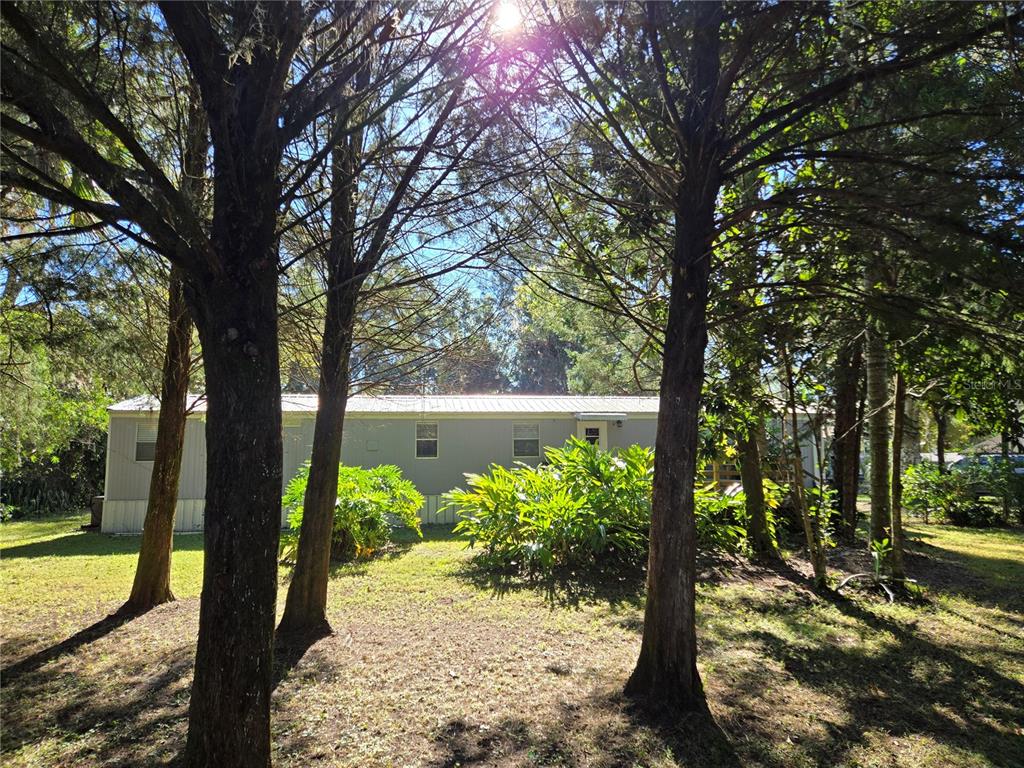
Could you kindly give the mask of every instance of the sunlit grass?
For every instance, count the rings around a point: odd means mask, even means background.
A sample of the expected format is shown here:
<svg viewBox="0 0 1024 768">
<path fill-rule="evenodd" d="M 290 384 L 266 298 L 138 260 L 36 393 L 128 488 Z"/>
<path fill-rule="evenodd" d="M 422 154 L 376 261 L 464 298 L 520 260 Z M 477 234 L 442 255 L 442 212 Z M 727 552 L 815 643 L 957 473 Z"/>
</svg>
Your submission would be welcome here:
<svg viewBox="0 0 1024 768">
<path fill-rule="evenodd" d="M 474 755 L 480 765 L 619 765 L 686 766 L 760 765 L 772 768 L 830 765 L 929 768 L 1024 765 L 1024 636 L 1020 584 L 1024 582 L 1024 533 L 913 524 L 909 568 L 924 586 L 924 601 L 891 604 L 862 592 L 834 599 L 814 594 L 795 570 L 745 569 L 698 585 L 700 668 L 726 747 L 639 720 L 617 695 L 636 657 L 643 614 L 642 574 L 596 574 L 550 582 L 491 576 L 473 567 L 465 544 L 444 530 L 426 529 L 423 540 L 403 535 L 395 548 L 373 561 L 336 567 L 329 589 L 329 617 L 336 634 L 317 643 L 283 674 L 274 698 L 275 766 L 455 765 Z M 14 766 L 157 764 L 173 759 L 183 740 L 202 571 L 202 536 L 178 536 L 175 542 L 173 585 L 180 600 L 73 648 L 6 686 L 4 763 Z M 80 532 L 78 518 L 7 523 L 0 528 L 0 608 L 3 612 L 4 666 L 76 634 L 118 607 L 130 588 L 139 539 Z M 283 602 L 288 573 L 282 568 L 279 602 Z"/>
</svg>

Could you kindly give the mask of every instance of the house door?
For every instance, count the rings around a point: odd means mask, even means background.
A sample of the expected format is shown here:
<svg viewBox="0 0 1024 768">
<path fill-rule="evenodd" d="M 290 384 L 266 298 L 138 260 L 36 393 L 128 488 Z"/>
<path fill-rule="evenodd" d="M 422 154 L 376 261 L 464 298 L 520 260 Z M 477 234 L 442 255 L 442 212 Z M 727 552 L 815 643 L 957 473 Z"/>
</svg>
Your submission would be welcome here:
<svg viewBox="0 0 1024 768">
<path fill-rule="evenodd" d="M 607 450 L 607 421 L 579 421 L 577 425 L 577 436 L 581 439 L 596 445 L 602 450 Z"/>
</svg>

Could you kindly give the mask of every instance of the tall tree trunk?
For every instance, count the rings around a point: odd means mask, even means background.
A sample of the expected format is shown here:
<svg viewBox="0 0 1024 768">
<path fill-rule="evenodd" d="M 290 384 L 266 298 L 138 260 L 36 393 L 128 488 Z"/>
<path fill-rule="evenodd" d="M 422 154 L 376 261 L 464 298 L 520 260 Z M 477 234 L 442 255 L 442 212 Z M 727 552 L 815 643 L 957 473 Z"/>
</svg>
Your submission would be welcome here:
<svg viewBox="0 0 1024 768">
<path fill-rule="evenodd" d="M 810 561 L 812 565 L 815 586 L 819 589 L 827 585 L 827 567 L 821 523 L 821 508 L 812 516 L 807 501 L 803 481 L 803 455 L 799 431 L 793 363 L 789 350 L 784 344 L 782 351 L 786 380 L 787 404 L 792 435 L 791 450 L 791 460 L 794 467 L 795 479 L 792 491 L 794 500 L 801 517 Z"/>
<path fill-rule="evenodd" d="M 893 409 L 894 413 L 893 423 L 892 465 L 891 544 L 892 548 L 890 564 L 893 576 L 901 579 L 905 576 L 903 551 L 904 547 L 904 540 L 902 520 L 902 497 L 903 485 L 901 476 L 903 465 L 902 459 L 906 404 L 906 384 L 902 370 L 897 368 Z"/>
<path fill-rule="evenodd" d="M 281 152 L 276 125 L 264 123 L 268 83 L 274 76 L 268 69 L 237 71 L 225 104 L 208 111 L 213 148 L 213 213 L 210 228 L 211 262 L 186 284 L 186 294 L 201 341 L 206 384 L 206 495 L 204 521 L 204 564 L 198 635 L 184 762 L 190 768 L 269 768 L 271 761 L 270 708 L 274 630 L 277 595 L 283 460 L 278 312 L 278 256 L 277 213 L 282 191 L 278 174 Z M 163 5 L 164 17 L 179 10 Z"/>
<path fill-rule="evenodd" d="M 145 520 L 138 561 L 130 597 L 121 610 L 126 613 L 137 614 L 174 599 L 170 586 L 171 558 L 173 542 L 173 528 L 186 422 L 186 408 L 189 382 L 192 322 L 184 296 L 183 275 L 179 268 L 171 267 L 168 294 L 168 332 L 163 365 L 156 445 Z"/>
<path fill-rule="evenodd" d="M 710 236 L 711 213 L 706 205 L 699 223 L 692 212 L 676 214 L 675 260 L 666 333 L 656 441 L 646 605 L 642 643 L 636 667 L 626 686 L 626 693 L 673 710 L 702 710 L 706 703 L 696 661 L 695 596 L 696 568 L 696 530 L 694 508 L 694 486 L 697 468 L 698 422 L 707 338 L 706 309 L 710 260 L 706 251 Z M 699 232 L 692 228 L 704 224 Z"/>
<path fill-rule="evenodd" d="M 299 547 L 279 631 L 285 634 L 327 634 L 332 630 L 327 617 L 327 591 L 331 565 L 331 538 L 334 525 L 334 509 L 338 494 L 338 468 L 341 461 L 341 441 L 345 423 L 345 409 L 348 399 L 348 363 L 358 290 L 347 289 L 329 294 L 321 361 L 316 418 L 306 491 L 302 504 L 302 527 L 299 532 Z"/>
<path fill-rule="evenodd" d="M 363 134 L 361 129 L 350 130 L 348 122 L 352 116 L 349 101 L 343 99 L 335 113 L 333 126 L 337 143 L 331 153 L 332 189 L 330 219 L 330 238 L 325 259 L 327 303 L 321 349 L 318 402 L 309 472 L 303 503 L 303 517 L 294 569 L 279 630 L 282 634 L 319 635 L 331 632 L 326 613 L 333 526 L 349 380 L 349 366 L 359 294 L 366 272 L 358 268 L 355 249 L 356 195 Z M 357 94 L 367 87 L 369 76 L 369 51 L 364 47 L 361 67 L 354 82 Z M 352 9 L 339 2 L 336 6 L 337 23 L 342 24 Z"/>
<path fill-rule="evenodd" d="M 173 543 L 173 527 L 186 423 L 186 412 L 191 363 L 192 317 L 185 295 L 185 273 L 180 267 L 172 266 L 169 277 L 168 296 L 168 329 L 161 383 L 160 410 L 154 459 L 140 553 L 130 596 L 122 611 L 141 614 L 157 605 L 174 599 L 170 586 L 171 558 Z M 204 199 L 207 188 L 206 164 L 209 147 L 208 125 L 198 89 L 191 84 L 182 162 L 181 191 L 191 200 L 197 211 L 205 211 Z"/>
<path fill-rule="evenodd" d="M 741 480 L 743 485 L 747 518 L 747 537 L 754 556 L 760 558 L 779 559 L 780 555 L 775 541 L 768 528 L 763 483 L 760 448 L 757 432 L 763 429 L 763 422 L 758 421 L 758 427 L 741 428 L 736 437 L 740 461 Z"/>
<path fill-rule="evenodd" d="M 833 444 L 841 526 L 840 531 L 841 539 L 850 544 L 854 543 L 858 520 L 857 503 L 860 456 L 860 421 L 858 410 L 862 364 L 862 341 L 859 337 L 839 351 L 837 363 L 835 390 L 836 403 L 835 420 L 835 438 Z"/>
<path fill-rule="evenodd" d="M 933 406 L 933 416 L 936 423 L 937 437 L 937 458 L 938 470 L 941 475 L 947 472 L 945 452 L 945 448 L 947 441 L 948 418 L 945 410 L 940 404 Z"/>
<path fill-rule="evenodd" d="M 190 703 L 186 761 L 189 766 L 237 768 L 270 765 L 270 704 L 278 551 L 281 520 L 282 444 L 277 319 L 277 266 L 272 237 L 256 243 L 232 228 L 240 248 L 261 246 L 267 257 L 255 265 L 246 257 L 238 273 L 214 277 L 196 289 L 195 316 L 202 343 L 207 386 L 207 485 L 204 531 L 204 571 L 194 678 Z M 232 217 L 231 223 L 242 226 L 244 221 Z"/>
<path fill-rule="evenodd" d="M 333 524 L 347 398 L 349 358 L 359 288 L 337 277 L 337 270 L 328 266 L 328 299 L 321 356 L 319 393 L 309 474 L 303 504 L 303 517 L 294 572 L 288 590 L 285 609 L 278 630 L 286 634 L 322 634 L 331 632 L 326 613 Z"/>
<path fill-rule="evenodd" d="M 719 3 L 703 3 L 694 9 L 692 54 L 687 68 L 691 79 L 680 128 L 680 161 L 685 168 L 676 197 L 669 310 L 666 324 L 655 457 L 646 604 L 641 650 L 634 670 L 625 687 L 626 694 L 645 701 L 649 705 L 676 711 L 705 711 L 707 705 L 696 662 L 697 649 L 695 619 L 696 541 L 694 494 L 697 466 L 698 426 L 707 341 L 708 287 L 715 229 L 715 208 L 721 183 L 717 121 L 712 109 L 720 68 L 720 28 L 723 13 Z M 660 10 L 656 3 L 646 5 L 650 27 L 655 28 Z"/>
<path fill-rule="evenodd" d="M 905 400 L 904 423 L 904 431 L 902 445 L 902 462 L 904 469 L 921 463 L 920 436 L 920 402 L 908 392 Z"/>
<path fill-rule="evenodd" d="M 889 379 L 886 343 L 877 321 L 873 320 L 869 322 L 866 347 L 867 402 L 870 455 L 870 494 L 871 500 L 869 544 L 887 538 L 886 527 L 890 520 L 889 457 Z"/>
<path fill-rule="evenodd" d="M 1000 451 L 1004 469 L 1010 473 L 1012 479 L 1012 469 L 1009 464 L 1010 448 L 1010 441 L 1009 434 L 1005 429 L 1001 433 Z M 1009 524 L 1012 502 L 1011 498 L 1012 488 L 1008 482 L 1004 489 L 1002 500 L 1003 516 L 1005 522 Z"/>
</svg>

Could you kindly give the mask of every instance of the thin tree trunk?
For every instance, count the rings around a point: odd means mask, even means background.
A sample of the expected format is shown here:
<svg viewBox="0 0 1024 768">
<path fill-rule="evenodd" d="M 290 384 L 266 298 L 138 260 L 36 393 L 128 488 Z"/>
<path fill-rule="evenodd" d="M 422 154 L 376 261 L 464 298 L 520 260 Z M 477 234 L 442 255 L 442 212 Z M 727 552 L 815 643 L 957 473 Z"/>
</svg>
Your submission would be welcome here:
<svg viewBox="0 0 1024 768">
<path fill-rule="evenodd" d="M 903 371 L 897 368 L 894 401 L 892 460 L 891 544 L 892 548 L 890 565 L 893 576 L 897 578 L 904 578 L 905 574 L 903 553 L 904 543 L 902 520 L 902 461 L 906 398 L 906 386 Z"/>
<path fill-rule="evenodd" d="M 1003 466 L 1006 470 L 1012 473 L 1009 463 L 1010 447 L 1010 441 L 1008 431 L 1001 431 L 1001 438 L 1000 447 Z M 1008 523 L 1010 519 L 1011 507 L 1011 495 L 1012 489 L 1008 483 L 1004 489 L 1002 500 L 1004 522 Z"/>
<path fill-rule="evenodd" d="M 303 504 L 303 516 L 294 571 L 288 590 L 285 609 L 278 630 L 286 634 L 322 634 L 331 632 L 326 613 L 333 525 L 347 396 L 349 357 L 359 288 L 329 277 L 327 309 L 321 356 L 319 395 L 309 473 Z M 338 271 L 329 266 L 329 275 L 336 275 Z"/>
<path fill-rule="evenodd" d="M 706 711 L 707 705 L 696 662 L 697 649 L 695 619 L 696 541 L 694 494 L 697 466 L 698 426 L 707 341 L 708 288 L 715 228 L 715 208 L 721 183 L 717 124 L 712 105 L 720 71 L 720 32 L 722 9 L 719 3 L 703 3 L 694 9 L 692 53 L 688 66 L 690 84 L 680 128 L 680 160 L 686 167 L 676 197 L 670 295 L 663 350 L 663 365 L 656 443 L 646 601 L 641 650 L 635 667 L 624 692 L 652 707 L 677 711 Z M 646 7 L 651 26 L 658 24 L 659 6 L 650 2 Z"/>
<path fill-rule="evenodd" d="M 854 543 L 858 519 L 857 504 L 860 451 L 860 434 L 858 409 L 862 360 L 862 343 L 859 337 L 839 352 L 836 376 L 836 389 L 835 436 L 833 444 L 841 525 L 840 534 L 843 540 L 850 544 Z"/>
<path fill-rule="evenodd" d="M 887 352 L 885 340 L 876 321 L 870 321 L 868 330 L 866 346 L 867 399 L 870 454 L 870 490 L 871 502 L 869 544 L 887 538 L 886 527 L 891 518 L 890 507 L 889 468 L 889 381 Z"/>
<path fill-rule="evenodd" d="M 947 471 L 945 452 L 945 448 L 947 440 L 948 418 L 946 412 L 939 404 L 933 407 L 933 416 L 936 423 L 937 437 L 937 460 L 939 473 L 944 475 Z"/>
<path fill-rule="evenodd" d="M 739 455 L 741 479 L 744 489 L 747 518 L 747 535 L 754 557 L 773 559 L 779 559 L 780 555 L 775 541 L 768 528 L 763 483 L 759 442 L 755 431 L 764 428 L 760 421 L 757 427 L 741 428 L 736 437 Z"/>
<path fill-rule="evenodd" d="M 168 288 L 168 329 L 161 383 L 160 409 L 154 460 L 140 551 L 131 594 L 122 611 L 141 614 L 157 605 L 174 599 L 170 586 L 171 558 L 173 543 L 173 529 L 186 423 L 186 412 L 191 363 L 192 317 L 185 295 L 185 275 L 181 267 L 171 266 Z M 209 145 L 208 125 L 198 89 L 191 86 L 182 167 L 181 191 L 191 199 L 197 211 L 203 211 L 207 179 L 206 168 Z"/>
<path fill-rule="evenodd" d="M 815 587 L 820 588 L 827 586 L 827 565 L 821 532 L 820 511 L 812 517 L 807 503 L 803 480 L 803 454 L 800 440 L 794 379 L 793 362 L 787 347 L 783 345 L 782 352 L 786 377 L 787 403 L 792 434 L 791 453 L 795 476 L 793 496 L 802 520 L 808 552 L 808 556 L 811 561 Z"/>
<path fill-rule="evenodd" d="M 904 469 L 921 463 L 920 436 L 920 401 L 914 397 L 908 392 L 905 402 L 904 423 L 904 430 L 902 446 L 902 463 Z"/>
<path fill-rule="evenodd" d="M 173 542 L 173 528 L 186 423 L 186 408 L 189 382 L 192 322 L 184 296 L 183 275 L 178 267 L 171 268 L 168 292 L 168 328 L 162 375 L 160 405 L 155 453 L 146 513 L 138 561 L 130 597 L 120 611 L 131 614 L 140 614 L 174 598 L 170 585 L 171 557 Z"/>
<path fill-rule="evenodd" d="M 325 259 L 327 268 L 326 285 L 327 303 L 321 349 L 318 407 L 307 484 L 303 502 L 303 517 L 294 569 L 279 630 L 282 634 L 321 635 L 331 631 L 326 613 L 333 526 L 349 380 L 349 367 L 359 294 L 366 272 L 358 269 L 355 249 L 356 205 L 359 160 L 363 139 L 362 130 L 349 131 L 350 103 L 343 99 L 335 113 L 334 130 L 337 142 L 331 153 L 332 189 L 330 219 L 330 238 Z M 355 90 L 360 93 L 367 85 L 369 78 L 369 52 L 364 48 L 362 66 L 356 77 Z M 337 3 L 336 10 L 339 25 L 347 17 L 345 4 Z"/>
</svg>

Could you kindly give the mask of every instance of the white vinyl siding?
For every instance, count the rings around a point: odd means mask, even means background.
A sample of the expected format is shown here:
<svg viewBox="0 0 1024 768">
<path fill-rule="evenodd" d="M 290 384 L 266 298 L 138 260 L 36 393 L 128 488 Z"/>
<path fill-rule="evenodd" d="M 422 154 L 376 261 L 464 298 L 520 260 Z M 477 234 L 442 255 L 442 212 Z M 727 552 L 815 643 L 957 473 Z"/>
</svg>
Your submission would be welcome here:
<svg viewBox="0 0 1024 768">
<path fill-rule="evenodd" d="M 439 454 L 438 433 L 438 422 L 416 422 L 415 445 L 415 456 L 419 459 L 437 459 Z"/>
<path fill-rule="evenodd" d="M 157 425 L 155 421 L 151 423 L 139 423 L 137 426 L 135 446 L 135 462 L 151 462 L 155 459 L 157 432 Z"/>
<path fill-rule="evenodd" d="M 513 424 L 513 456 L 516 458 L 538 458 L 540 453 L 539 424 L 534 423 L 532 424 Z"/>
</svg>

